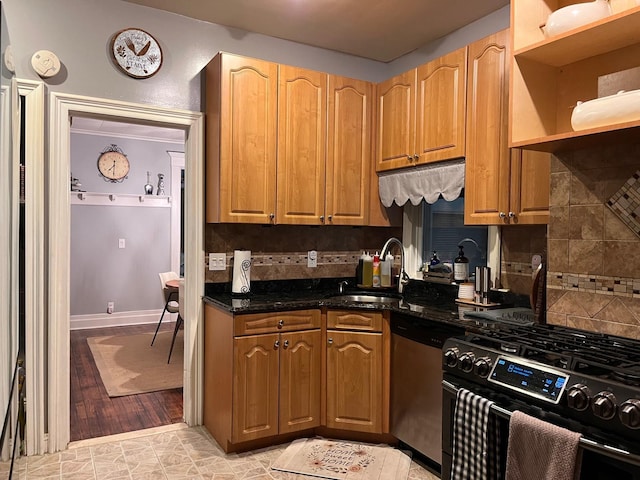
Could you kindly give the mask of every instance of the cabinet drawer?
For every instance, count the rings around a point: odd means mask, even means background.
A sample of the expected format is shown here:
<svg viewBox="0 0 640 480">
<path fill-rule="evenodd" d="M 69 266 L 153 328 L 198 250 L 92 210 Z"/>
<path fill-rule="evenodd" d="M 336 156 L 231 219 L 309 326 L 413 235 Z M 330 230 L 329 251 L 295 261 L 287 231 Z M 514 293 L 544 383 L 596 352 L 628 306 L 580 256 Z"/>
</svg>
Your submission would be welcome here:
<svg viewBox="0 0 640 480">
<path fill-rule="evenodd" d="M 383 317 L 381 312 L 366 312 L 355 310 L 331 310 L 327 312 L 327 328 L 332 329 L 338 329 L 381 332 L 383 323 Z"/>
<path fill-rule="evenodd" d="M 258 313 L 254 314 L 238 315 L 234 317 L 234 335 L 239 336 L 265 333 L 293 331 L 320 328 L 320 310 L 298 310 L 300 311 Z"/>
</svg>

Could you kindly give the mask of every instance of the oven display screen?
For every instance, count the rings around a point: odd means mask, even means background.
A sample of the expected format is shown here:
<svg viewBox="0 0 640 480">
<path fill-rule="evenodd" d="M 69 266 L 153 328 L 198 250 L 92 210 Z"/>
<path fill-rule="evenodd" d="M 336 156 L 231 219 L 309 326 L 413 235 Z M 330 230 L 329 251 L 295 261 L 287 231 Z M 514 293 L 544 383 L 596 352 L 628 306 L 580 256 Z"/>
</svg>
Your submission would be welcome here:
<svg viewBox="0 0 640 480">
<path fill-rule="evenodd" d="M 549 369 L 517 359 L 504 356 L 499 356 L 496 361 L 489 377 L 489 381 L 502 385 L 509 388 L 552 403 L 558 403 L 569 379 L 569 375 L 553 369 Z"/>
</svg>

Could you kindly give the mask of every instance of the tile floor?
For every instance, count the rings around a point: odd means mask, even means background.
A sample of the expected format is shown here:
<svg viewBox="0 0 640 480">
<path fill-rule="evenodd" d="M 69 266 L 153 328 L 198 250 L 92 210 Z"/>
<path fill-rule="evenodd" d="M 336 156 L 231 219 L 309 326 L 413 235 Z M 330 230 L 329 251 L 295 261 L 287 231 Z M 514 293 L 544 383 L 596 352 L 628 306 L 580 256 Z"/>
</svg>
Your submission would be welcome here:
<svg viewBox="0 0 640 480">
<path fill-rule="evenodd" d="M 256 480 L 276 480 L 309 479 L 314 477 L 284 473 L 270 470 L 269 466 L 289 444 L 237 454 L 225 454 L 202 426 L 190 428 L 182 423 L 148 430 L 72 443 L 67 451 L 39 456 L 22 457 L 14 467 L 13 480 L 35 479 L 108 480 L 133 479 L 194 479 L 225 480 L 249 479 Z M 437 480 L 437 477 L 413 461 L 408 480 Z M 0 480 L 8 478 L 8 462 L 1 462 L 0 467 Z"/>
</svg>

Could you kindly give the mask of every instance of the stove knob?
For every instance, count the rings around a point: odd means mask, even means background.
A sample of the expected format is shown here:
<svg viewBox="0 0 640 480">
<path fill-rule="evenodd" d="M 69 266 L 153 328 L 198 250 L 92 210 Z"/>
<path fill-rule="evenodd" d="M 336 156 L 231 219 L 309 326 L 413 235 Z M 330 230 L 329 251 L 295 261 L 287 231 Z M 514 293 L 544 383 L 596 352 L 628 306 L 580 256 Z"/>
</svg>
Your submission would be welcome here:
<svg viewBox="0 0 640 480">
<path fill-rule="evenodd" d="M 487 357 L 483 357 L 476 360 L 474 367 L 475 374 L 483 378 L 487 378 L 490 372 L 491 368 L 491 360 Z"/>
<path fill-rule="evenodd" d="M 614 417 L 616 412 L 616 400 L 614 394 L 607 391 L 603 391 L 595 395 L 593 399 L 592 408 L 593 412 L 596 416 L 606 420 L 608 420 Z"/>
<path fill-rule="evenodd" d="M 457 363 L 458 359 L 458 349 L 456 348 L 449 348 L 444 354 L 444 362 L 446 366 L 451 367 L 455 367 Z"/>
<path fill-rule="evenodd" d="M 637 429 L 640 428 L 640 399 L 630 399 L 623 402 L 620 406 L 619 417 L 623 425 L 633 429 Z"/>
<path fill-rule="evenodd" d="M 567 403 L 569 407 L 575 410 L 582 411 L 586 410 L 588 407 L 591 393 L 587 386 L 583 384 L 577 384 L 570 387 L 567 392 Z"/>
<path fill-rule="evenodd" d="M 462 371 L 466 373 L 472 372 L 474 365 L 475 355 L 471 352 L 466 352 L 460 356 L 459 362 L 459 366 Z"/>
</svg>

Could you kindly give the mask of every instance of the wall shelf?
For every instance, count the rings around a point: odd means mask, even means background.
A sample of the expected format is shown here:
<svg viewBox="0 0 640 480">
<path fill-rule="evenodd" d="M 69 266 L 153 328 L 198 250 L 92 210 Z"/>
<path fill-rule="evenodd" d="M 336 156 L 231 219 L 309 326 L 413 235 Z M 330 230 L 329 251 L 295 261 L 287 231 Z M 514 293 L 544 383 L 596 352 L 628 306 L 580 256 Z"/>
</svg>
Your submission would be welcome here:
<svg viewBox="0 0 640 480">
<path fill-rule="evenodd" d="M 152 207 L 171 207 L 171 196 L 146 195 L 105 193 L 95 192 L 70 192 L 71 205 L 125 206 Z"/>
</svg>

